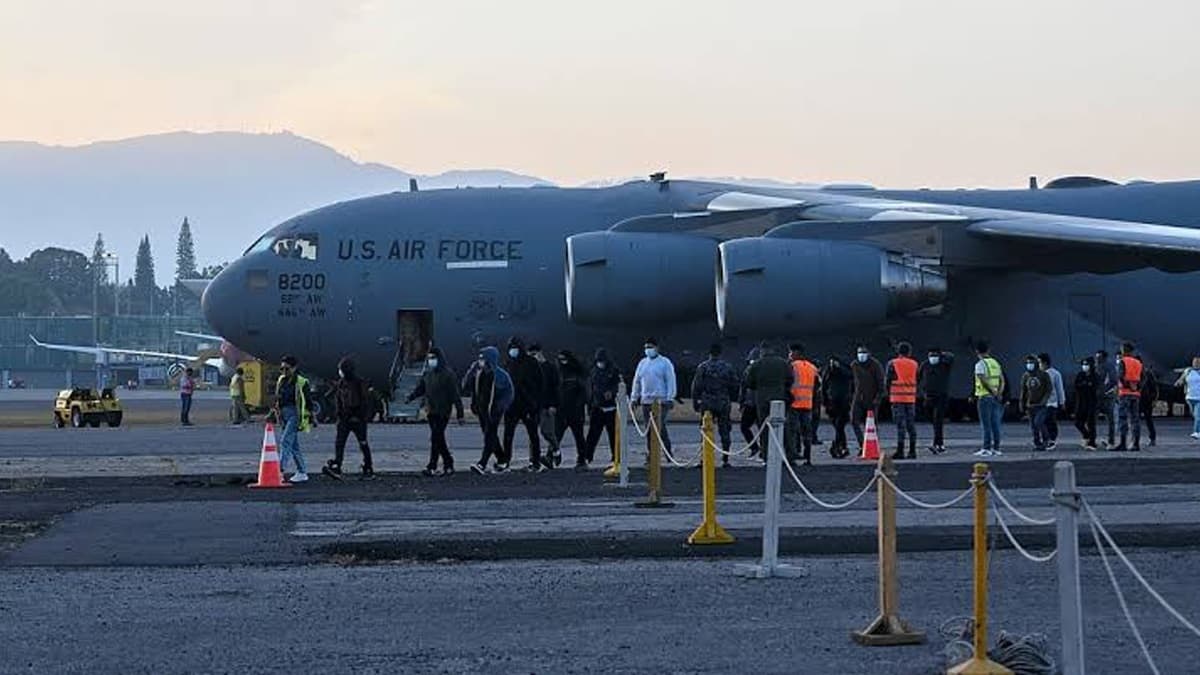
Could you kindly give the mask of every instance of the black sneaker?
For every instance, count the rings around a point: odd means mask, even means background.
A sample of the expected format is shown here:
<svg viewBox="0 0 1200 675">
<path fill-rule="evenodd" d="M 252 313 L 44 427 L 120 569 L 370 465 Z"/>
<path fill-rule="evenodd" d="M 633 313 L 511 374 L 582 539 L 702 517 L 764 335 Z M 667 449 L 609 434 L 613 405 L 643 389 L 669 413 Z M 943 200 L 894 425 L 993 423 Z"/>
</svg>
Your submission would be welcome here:
<svg viewBox="0 0 1200 675">
<path fill-rule="evenodd" d="M 497 474 L 501 474 L 506 473 L 511 469 L 508 463 L 503 463 L 497 462 L 494 466 L 493 472 Z"/>
<path fill-rule="evenodd" d="M 543 462 L 540 458 L 539 461 L 530 464 L 523 470 L 529 473 L 540 474 L 550 470 Z"/>
<path fill-rule="evenodd" d="M 343 480 L 344 476 L 340 467 L 335 464 L 330 460 L 321 469 L 322 474 L 330 478 L 337 480 Z"/>
<path fill-rule="evenodd" d="M 555 467 L 561 466 L 562 462 L 562 456 L 561 452 L 556 450 L 553 454 L 553 463 Z"/>
<path fill-rule="evenodd" d="M 548 454 L 539 459 L 540 464 L 544 469 L 549 470 L 553 469 L 555 467 L 554 456 Z"/>
<path fill-rule="evenodd" d="M 360 475 L 360 480 L 372 480 L 376 478 L 376 474 L 372 467 L 362 467 L 362 471 Z"/>
<path fill-rule="evenodd" d="M 575 472 L 585 472 L 589 470 L 589 465 L 585 462 L 577 462 L 574 467 Z"/>
<path fill-rule="evenodd" d="M 421 475 L 428 477 L 434 477 L 440 475 L 435 468 L 426 467 L 421 471 Z"/>
<path fill-rule="evenodd" d="M 478 463 L 470 465 L 470 471 L 478 475 L 486 475 L 487 471 L 486 467 Z"/>
<path fill-rule="evenodd" d="M 915 460 L 917 457 L 915 449 L 910 449 L 907 455 L 907 459 Z"/>
<path fill-rule="evenodd" d="M 455 472 L 453 465 L 447 465 L 444 469 L 441 475 L 444 476 L 452 476 Z"/>
</svg>

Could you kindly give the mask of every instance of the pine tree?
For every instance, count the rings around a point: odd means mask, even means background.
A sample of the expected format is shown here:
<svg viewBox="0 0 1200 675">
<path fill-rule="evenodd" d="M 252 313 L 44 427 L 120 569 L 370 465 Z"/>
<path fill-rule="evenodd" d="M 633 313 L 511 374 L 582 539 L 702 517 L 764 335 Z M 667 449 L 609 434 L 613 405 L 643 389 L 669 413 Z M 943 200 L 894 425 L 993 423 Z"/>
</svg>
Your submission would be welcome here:
<svg viewBox="0 0 1200 675">
<path fill-rule="evenodd" d="M 94 246 L 90 263 L 92 268 L 95 281 L 98 284 L 103 284 L 107 282 L 107 273 L 106 248 L 102 233 L 98 233 Z"/>
<path fill-rule="evenodd" d="M 180 228 L 177 241 L 176 262 L 176 281 L 198 278 L 199 273 L 196 266 L 194 243 L 189 222 L 185 216 Z"/>
<path fill-rule="evenodd" d="M 154 298 L 156 290 L 154 262 L 149 238 L 147 234 L 140 242 L 137 253 L 135 271 L 133 283 L 136 291 L 136 296 L 143 305 L 145 313 L 153 313 Z"/>
</svg>

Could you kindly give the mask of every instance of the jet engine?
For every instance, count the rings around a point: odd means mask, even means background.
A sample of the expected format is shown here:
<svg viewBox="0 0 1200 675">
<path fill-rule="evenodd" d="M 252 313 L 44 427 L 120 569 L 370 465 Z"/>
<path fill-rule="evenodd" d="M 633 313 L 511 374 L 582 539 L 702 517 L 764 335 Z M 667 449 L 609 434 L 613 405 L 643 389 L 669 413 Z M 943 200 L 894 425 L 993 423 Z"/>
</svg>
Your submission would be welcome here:
<svg viewBox="0 0 1200 675">
<path fill-rule="evenodd" d="M 715 255 L 715 241 L 710 238 L 689 235 L 630 232 L 599 231 L 570 236 L 566 242 L 565 281 L 568 317 L 577 324 L 631 324 L 712 319 L 713 313 L 712 261 Z"/>
<path fill-rule="evenodd" d="M 716 272 L 716 294 L 718 325 L 725 334 L 741 336 L 794 335 L 831 332 L 853 326 L 874 324 L 944 303 L 947 287 L 944 275 L 865 243 L 800 239 L 746 238 L 727 241 L 719 245 Z"/>
</svg>

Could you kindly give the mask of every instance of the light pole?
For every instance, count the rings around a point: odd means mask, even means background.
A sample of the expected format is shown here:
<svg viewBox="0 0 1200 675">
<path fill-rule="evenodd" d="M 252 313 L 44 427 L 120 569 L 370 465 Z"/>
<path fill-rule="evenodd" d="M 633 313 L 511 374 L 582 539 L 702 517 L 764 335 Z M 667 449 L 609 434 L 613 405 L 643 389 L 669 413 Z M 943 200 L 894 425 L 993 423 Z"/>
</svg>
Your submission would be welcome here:
<svg viewBox="0 0 1200 675">
<path fill-rule="evenodd" d="M 114 317 L 120 317 L 120 307 L 119 298 L 120 290 L 119 267 L 119 257 L 115 254 L 107 251 L 104 255 L 106 273 L 107 267 L 111 264 L 114 268 Z"/>
</svg>

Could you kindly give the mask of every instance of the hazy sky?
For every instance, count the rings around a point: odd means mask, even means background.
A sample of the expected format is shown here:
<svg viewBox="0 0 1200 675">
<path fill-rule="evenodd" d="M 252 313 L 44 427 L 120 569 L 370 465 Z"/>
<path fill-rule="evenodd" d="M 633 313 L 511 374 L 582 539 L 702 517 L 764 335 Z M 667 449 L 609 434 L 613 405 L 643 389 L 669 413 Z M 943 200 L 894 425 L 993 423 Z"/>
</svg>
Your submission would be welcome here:
<svg viewBox="0 0 1200 675">
<path fill-rule="evenodd" d="M 567 183 L 667 169 L 676 175 L 748 175 L 812 181 L 856 180 L 896 186 L 1021 185 L 1029 174 L 1089 173 L 1120 178 L 1200 178 L 1200 4 L 1194 0 L 1009 0 L 1002 2 L 907 0 L 714 2 L 659 0 L 364 1 L 204 0 L 0 0 L 0 138 L 71 144 L 178 129 L 272 131 L 286 129 L 325 142 L 354 157 L 427 173 L 453 168 L 505 167 Z"/>
</svg>

